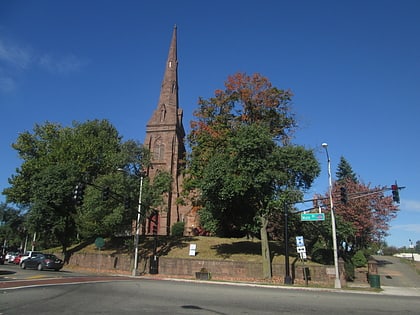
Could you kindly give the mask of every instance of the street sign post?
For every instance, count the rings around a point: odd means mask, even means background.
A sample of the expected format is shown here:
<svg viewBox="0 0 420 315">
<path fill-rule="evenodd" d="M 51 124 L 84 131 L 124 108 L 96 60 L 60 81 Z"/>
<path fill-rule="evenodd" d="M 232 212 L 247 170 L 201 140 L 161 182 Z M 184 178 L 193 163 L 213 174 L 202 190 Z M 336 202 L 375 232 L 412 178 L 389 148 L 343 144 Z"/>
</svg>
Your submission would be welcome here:
<svg viewBox="0 0 420 315">
<path fill-rule="evenodd" d="M 301 213 L 301 221 L 324 221 L 325 219 L 325 214 L 323 213 Z"/>
</svg>

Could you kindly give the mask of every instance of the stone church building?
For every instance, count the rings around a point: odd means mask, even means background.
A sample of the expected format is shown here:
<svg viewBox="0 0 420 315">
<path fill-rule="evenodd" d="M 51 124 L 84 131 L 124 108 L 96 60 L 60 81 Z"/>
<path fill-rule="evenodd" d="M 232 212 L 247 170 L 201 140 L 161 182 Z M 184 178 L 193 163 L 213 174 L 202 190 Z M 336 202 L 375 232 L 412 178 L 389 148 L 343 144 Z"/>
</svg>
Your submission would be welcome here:
<svg viewBox="0 0 420 315">
<path fill-rule="evenodd" d="M 152 181 L 154 177 L 160 170 L 169 172 L 172 176 L 172 191 L 168 194 L 164 194 L 164 201 L 166 205 L 164 210 L 159 211 L 158 218 L 154 217 L 147 220 L 146 233 L 148 234 L 155 228 L 153 221 L 158 221 L 157 230 L 158 235 L 170 235 L 173 224 L 179 222 L 185 222 L 184 234 L 189 235 L 196 222 L 196 215 L 192 209 L 191 205 L 183 205 L 178 202 L 181 193 L 183 180 L 182 171 L 185 165 L 186 151 L 184 143 L 185 135 L 185 131 L 183 125 L 183 114 L 182 110 L 179 106 L 178 89 L 178 71 L 177 48 L 177 29 L 175 25 L 173 32 L 161 87 L 159 99 L 157 106 L 147 124 L 144 145 L 151 153 L 151 165 L 147 170 L 147 174 Z"/>
</svg>

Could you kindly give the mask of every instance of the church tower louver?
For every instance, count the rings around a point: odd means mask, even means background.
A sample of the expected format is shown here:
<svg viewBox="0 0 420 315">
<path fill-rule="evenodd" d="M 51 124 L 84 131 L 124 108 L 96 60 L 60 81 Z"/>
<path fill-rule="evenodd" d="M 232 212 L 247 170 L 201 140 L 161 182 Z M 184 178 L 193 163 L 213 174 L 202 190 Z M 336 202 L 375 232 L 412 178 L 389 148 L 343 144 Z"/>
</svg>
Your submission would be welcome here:
<svg viewBox="0 0 420 315">
<path fill-rule="evenodd" d="M 182 109 L 179 108 L 178 89 L 178 80 L 177 39 L 177 28 L 175 25 L 173 32 L 157 107 L 153 113 L 146 127 L 146 136 L 144 144 L 151 152 L 151 165 L 148 170 L 148 175 L 152 181 L 154 177 L 159 170 L 169 172 L 172 176 L 172 191 L 168 194 L 164 195 L 165 206 L 159 210 L 157 231 L 159 235 L 169 235 L 172 225 L 177 222 L 182 221 L 186 222 L 189 221 L 187 217 L 190 209 L 177 203 L 177 200 L 181 193 L 182 177 L 181 171 L 184 165 L 185 154 L 186 152 L 184 143 L 185 131 L 182 122 Z M 152 226 L 147 226 L 146 233 L 150 233 Z M 147 220 L 147 224 L 153 224 L 151 220 Z"/>
</svg>

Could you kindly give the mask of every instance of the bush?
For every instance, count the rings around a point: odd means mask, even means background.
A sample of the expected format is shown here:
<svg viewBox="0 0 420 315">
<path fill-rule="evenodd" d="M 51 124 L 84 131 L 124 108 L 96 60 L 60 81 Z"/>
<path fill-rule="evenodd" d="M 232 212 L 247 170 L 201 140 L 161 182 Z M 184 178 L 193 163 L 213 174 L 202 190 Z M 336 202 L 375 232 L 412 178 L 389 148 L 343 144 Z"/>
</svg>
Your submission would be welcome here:
<svg viewBox="0 0 420 315">
<path fill-rule="evenodd" d="M 333 256 L 333 251 L 330 249 L 326 249 L 324 245 L 320 242 L 316 242 L 313 247 L 312 250 L 311 256 L 311 260 L 318 263 L 328 265 L 333 264 L 334 261 Z"/>
<path fill-rule="evenodd" d="M 183 236 L 184 234 L 185 223 L 183 222 L 177 222 L 173 224 L 171 231 L 171 235 L 174 236 Z"/>
<path fill-rule="evenodd" d="M 364 254 L 362 250 L 358 250 L 352 258 L 351 260 L 354 266 L 357 268 L 366 266 L 366 265 L 368 261 Z"/>
</svg>

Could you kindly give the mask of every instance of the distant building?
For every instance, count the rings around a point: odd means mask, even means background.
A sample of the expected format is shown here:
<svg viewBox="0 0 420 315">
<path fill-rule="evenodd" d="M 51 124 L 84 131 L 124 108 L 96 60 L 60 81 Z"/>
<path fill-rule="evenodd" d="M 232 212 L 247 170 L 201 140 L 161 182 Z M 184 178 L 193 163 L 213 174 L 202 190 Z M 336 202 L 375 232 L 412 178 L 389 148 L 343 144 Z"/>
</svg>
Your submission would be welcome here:
<svg viewBox="0 0 420 315">
<path fill-rule="evenodd" d="M 153 113 L 146 127 L 146 135 L 144 144 L 150 151 L 152 156 L 151 165 L 147 171 L 149 177 L 152 181 L 154 177 L 160 170 L 168 171 L 173 177 L 172 191 L 164 196 L 165 202 L 165 206 L 159 209 L 157 230 L 159 235 L 170 235 L 173 224 L 180 222 L 185 222 L 185 228 L 184 234 L 189 234 L 194 226 L 196 219 L 191 206 L 181 205 L 179 199 L 182 190 L 183 176 L 182 171 L 185 166 L 186 151 L 184 143 L 185 137 L 185 132 L 182 121 L 183 117 L 182 109 L 179 107 L 178 88 L 178 70 L 177 47 L 177 29 L 175 25 L 173 32 L 157 107 Z M 146 233 L 148 234 L 155 228 L 153 220 L 147 220 Z"/>
<path fill-rule="evenodd" d="M 420 261 L 420 254 L 414 253 L 397 253 L 399 254 L 394 254 L 393 256 L 401 258 L 404 258 L 409 260 Z"/>
</svg>

